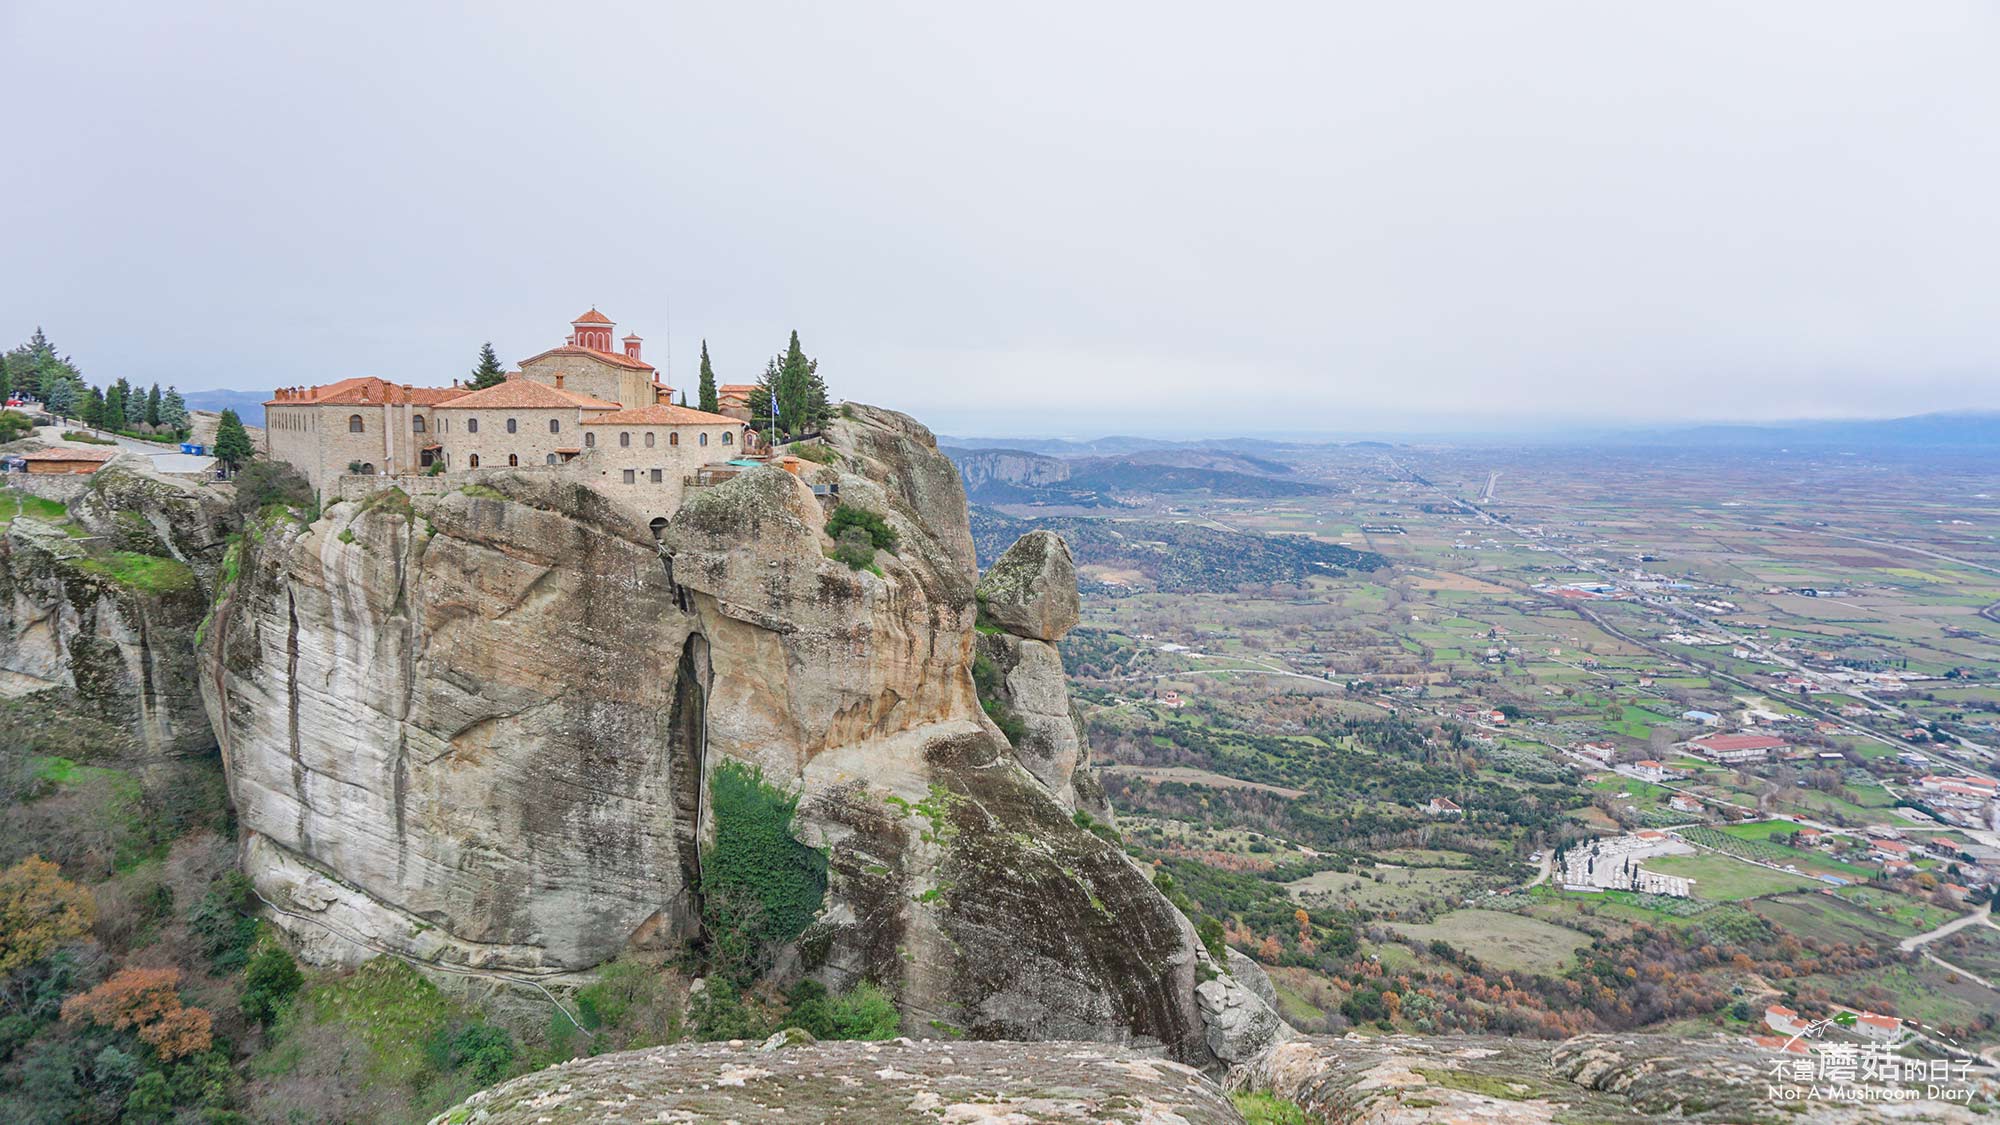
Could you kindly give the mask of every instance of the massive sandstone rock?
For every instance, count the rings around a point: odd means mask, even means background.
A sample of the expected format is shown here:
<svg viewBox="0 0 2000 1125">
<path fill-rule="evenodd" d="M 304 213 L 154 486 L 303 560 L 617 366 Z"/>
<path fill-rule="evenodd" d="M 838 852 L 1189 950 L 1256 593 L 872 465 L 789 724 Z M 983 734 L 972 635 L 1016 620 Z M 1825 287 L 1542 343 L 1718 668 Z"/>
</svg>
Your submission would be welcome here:
<svg viewBox="0 0 2000 1125">
<path fill-rule="evenodd" d="M 1053 643 L 1068 633 L 1081 618 L 1074 563 L 1066 543 L 1055 533 L 1037 529 L 1022 536 L 1001 555 L 980 581 L 976 592 L 985 618 L 1012 635 Z"/>
<path fill-rule="evenodd" d="M 573 1060 L 484 1090 L 433 1120 L 433 1125 L 518 1125 L 724 1121 L 762 1125 L 808 1122 L 1063 1122 L 1150 1125 L 1239 1125 L 1243 1120 L 1220 1087 L 1187 1066 L 1093 1043 L 1072 1043 L 835 1042 L 775 1049 L 721 1043 L 654 1048 Z"/>
<path fill-rule="evenodd" d="M 53 489 L 48 503 L 30 505 L 0 535 L 0 697 L 52 691 L 71 708 L 129 731 L 135 751 L 147 759 L 188 756 L 214 749 L 214 741 L 198 689 L 193 646 L 208 606 L 207 590 L 224 551 L 220 497 L 210 490 L 155 475 L 122 458 L 88 478 L 16 483 L 15 490 Z"/>
<path fill-rule="evenodd" d="M 1118 847 L 1077 826 L 1054 790 L 1024 768 L 975 698 L 972 677 L 976 574 L 962 488 L 926 430 L 899 414 L 853 405 L 827 431 L 833 462 L 811 472 L 844 500 L 880 513 L 899 535 L 873 574 L 830 560 L 825 508 L 804 480 L 767 468 L 693 494 L 656 543 L 633 516 L 587 489 L 538 474 L 497 472 L 453 493 L 410 500 L 397 491 L 334 506 L 310 528 L 277 522 L 246 538 L 240 577 L 223 595 L 204 643 L 204 685 L 243 829 L 245 866 L 275 917 L 316 961 L 355 961 L 383 951 L 519 974 L 584 971 L 630 947 L 670 946 L 693 936 L 701 844 L 712 832 L 704 781 L 721 761 L 749 763 L 801 796 L 793 832 L 829 856 L 830 893 L 791 964 L 837 986 L 865 977 L 890 989 L 916 1033 L 1154 1043 L 1187 1060 L 1208 1058 L 1194 993 L 1200 951 L 1190 926 Z"/>
</svg>

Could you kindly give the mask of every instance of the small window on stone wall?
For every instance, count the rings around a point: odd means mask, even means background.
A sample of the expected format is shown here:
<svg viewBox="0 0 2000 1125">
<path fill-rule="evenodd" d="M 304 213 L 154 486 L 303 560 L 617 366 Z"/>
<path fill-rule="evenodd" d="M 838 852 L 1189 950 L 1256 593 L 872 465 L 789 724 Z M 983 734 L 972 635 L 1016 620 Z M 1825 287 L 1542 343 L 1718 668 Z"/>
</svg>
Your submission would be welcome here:
<svg viewBox="0 0 2000 1125">
<path fill-rule="evenodd" d="M 556 464 L 558 459 L 556 454 L 552 453 L 547 454 L 545 459 L 547 464 L 552 465 Z"/>
<path fill-rule="evenodd" d="M 656 435 L 650 431 L 644 434 L 644 446 L 648 448 L 654 447 L 656 443 Z"/>
<path fill-rule="evenodd" d="M 651 483 L 662 483 L 663 479 L 663 469 L 655 468 L 650 471 L 650 479 Z"/>
<path fill-rule="evenodd" d="M 560 433 L 561 425 L 560 420 L 552 418 L 549 422 L 549 432 L 552 434 Z"/>
<path fill-rule="evenodd" d="M 468 459 L 468 464 L 470 468 L 478 468 L 480 465 L 480 457 L 476 454 L 471 454 Z"/>
<path fill-rule="evenodd" d="M 631 436 L 629 432 L 621 432 L 619 436 L 619 443 L 621 448 L 630 446 L 630 438 Z"/>
<path fill-rule="evenodd" d="M 707 432 L 703 432 L 698 435 L 698 445 L 706 446 L 709 442 L 709 435 Z"/>
<path fill-rule="evenodd" d="M 678 432 L 674 432 L 669 435 L 669 444 L 672 446 L 678 446 L 680 436 Z"/>
<path fill-rule="evenodd" d="M 586 432 L 584 436 L 584 445 L 587 447 L 595 447 L 595 432 Z"/>
<path fill-rule="evenodd" d="M 505 425 L 506 432 L 511 434 L 517 432 L 517 421 L 513 418 L 507 418 Z"/>
<path fill-rule="evenodd" d="M 418 433 L 426 433 L 426 423 L 425 418 L 421 415 L 414 415 L 412 421 L 413 432 Z"/>
<path fill-rule="evenodd" d="M 623 483 L 630 484 L 636 483 L 636 471 L 632 469 L 624 469 L 622 475 Z"/>
<path fill-rule="evenodd" d="M 472 417 L 467 419 L 467 433 L 477 433 L 479 429 L 477 417 Z"/>
<path fill-rule="evenodd" d="M 508 463 L 510 467 L 519 465 L 519 456 L 511 453 L 508 458 Z"/>
<path fill-rule="evenodd" d="M 733 444 L 733 435 L 729 432 L 725 431 L 721 436 L 721 444 L 726 446 Z"/>
<path fill-rule="evenodd" d="M 356 414 L 349 417 L 348 424 L 348 429 L 350 433 L 360 433 L 365 431 L 362 415 Z"/>
</svg>

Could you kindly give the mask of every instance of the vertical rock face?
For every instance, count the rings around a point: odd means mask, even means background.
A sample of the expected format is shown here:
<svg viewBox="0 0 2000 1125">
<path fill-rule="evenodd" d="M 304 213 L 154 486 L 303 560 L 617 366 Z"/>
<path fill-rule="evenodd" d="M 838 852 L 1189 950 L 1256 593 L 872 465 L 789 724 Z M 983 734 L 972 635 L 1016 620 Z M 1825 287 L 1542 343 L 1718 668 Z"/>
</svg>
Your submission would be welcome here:
<svg viewBox="0 0 2000 1125">
<path fill-rule="evenodd" d="M 830 891 L 793 964 L 836 985 L 866 976 L 896 994 L 911 1032 L 1159 1043 L 1186 1058 L 1207 1058 L 1194 992 L 1197 949 L 1189 926 L 1120 849 L 1073 824 L 1061 792 L 1025 768 L 980 706 L 972 680 L 976 574 L 962 488 L 926 430 L 896 413 L 851 405 L 825 435 L 834 459 L 812 478 L 886 520 L 897 542 L 859 571 L 830 558 L 826 505 L 802 479 L 766 468 L 691 494 L 658 543 L 626 513 L 582 488 L 517 473 L 414 504 L 395 492 L 332 508 L 313 526 L 267 525 L 246 544 L 239 578 L 223 595 L 204 643 L 204 685 L 246 837 L 245 868 L 311 957 L 354 960 L 384 949 L 508 970 L 585 969 L 631 946 L 686 941 L 700 924 L 691 904 L 709 824 L 704 779 L 723 761 L 747 762 L 801 797 L 793 832 L 828 855 Z M 1019 697 L 1067 718 L 1059 659 L 1042 659 Z"/>
<path fill-rule="evenodd" d="M 191 486 L 114 464 L 100 471 L 66 508 L 45 504 L 15 517 L 0 536 L 0 695 L 15 696 L 50 690 L 62 692 L 80 711 L 129 729 L 138 752 L 152 758 L 183 756 L 209 751 L 215 744 L 199 694 L 193 649 L 208 603 L 204 590 L 224 548 L 210 500 Z"/>
<path fill-rule="evenodd" d="M 282 519 L 246 537 L 240 577 L 222 596 L 208 637 L 206 690 L 245 838 L 247 871 L 309 954 L 323 960 L 359 960 L 385 948 L 464 962 L 524 969 L 587 967 L 658 931 L 686 890 L 673 816 L 675 779 L 670 733 L 675 672 L 691 624 L 676 610 L 657 554 L 593 493 L 521 477 L 503 484 L 512 500 L 489 488 L 445 495 L 417 511 L 399 491 L 333 507 L 309 528 Z"/>
</svg>

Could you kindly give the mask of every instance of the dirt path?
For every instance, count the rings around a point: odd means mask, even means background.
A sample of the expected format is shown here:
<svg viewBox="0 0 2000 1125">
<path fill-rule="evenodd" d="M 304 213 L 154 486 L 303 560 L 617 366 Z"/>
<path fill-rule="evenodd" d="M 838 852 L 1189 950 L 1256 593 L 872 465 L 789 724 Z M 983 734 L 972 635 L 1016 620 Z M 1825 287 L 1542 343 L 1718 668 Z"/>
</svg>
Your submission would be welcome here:
<svg viewBox="0 0 2000 1125">
<path fill-rule="evenodd" d="M 1991 903 L 1981 905 L 1978 909 L 1944 924 L 1929 932 L 1904 939 L 1899 944 L 1899 949 L 1904 952 L 1911 952 L 1940 938 L 1948 936 L 1967 926 L 1990 920 Z"/>
</svg>

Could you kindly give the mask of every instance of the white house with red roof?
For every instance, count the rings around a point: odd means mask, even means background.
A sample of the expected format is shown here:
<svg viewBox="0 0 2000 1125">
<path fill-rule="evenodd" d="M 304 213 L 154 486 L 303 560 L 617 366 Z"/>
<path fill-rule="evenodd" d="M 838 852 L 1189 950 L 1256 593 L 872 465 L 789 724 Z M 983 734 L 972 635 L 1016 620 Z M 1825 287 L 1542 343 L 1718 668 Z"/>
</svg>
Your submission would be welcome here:
<svg viewBox="0 0 2000 1125">
<path fill-rule="evenodd" d="M 1431 798 L 1425 809 L 1427 815 L 1435 816 L 1456 817 L 1464 815 L 1462 807 L 1448 797 L 1438 796 Z"/>
</svg>

